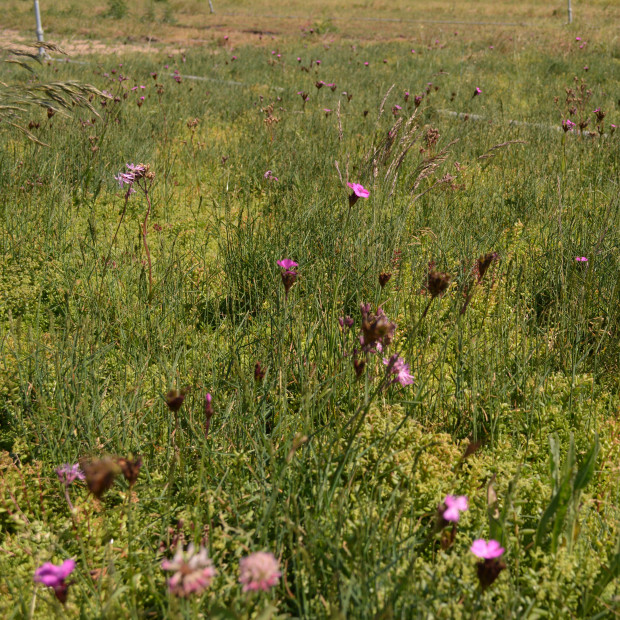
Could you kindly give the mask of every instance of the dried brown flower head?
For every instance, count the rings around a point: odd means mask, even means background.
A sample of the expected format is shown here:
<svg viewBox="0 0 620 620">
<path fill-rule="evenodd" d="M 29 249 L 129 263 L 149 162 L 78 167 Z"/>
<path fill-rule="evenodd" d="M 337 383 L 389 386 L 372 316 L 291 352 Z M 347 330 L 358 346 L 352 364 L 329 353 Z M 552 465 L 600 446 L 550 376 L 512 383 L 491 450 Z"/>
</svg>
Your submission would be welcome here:
<svg viewBox="0 0 620 620">
<path fill-rule="evenodd" d="M 476 264 L 478 273 L 478 279 L 479 283 L 483 278 L 492 262 L 498 258 L 498 254 L 495 252 L 489 252 L 478 259 Z"/>
<path fill-rule="evenodd" d="M 186 396 L 187 390 L 183 389 L 181 390 L 175 389 L 171 389 L 165 396 L 165 401 L 168 407 L 171 411 L 175 413 L 180 410 L 182 406 Z"/>
<path fill-rule="evenodd" d="M 106 457 L 102 459 L 94 460 L 80 459 L 80 467 L 84 473 L 86 482 L 90 492 L 99 499 L 112 485 L 116 477 L 121 471 L 120 467 L 114 459 Z"/>
<path fill-rule="evenodd" d="M 260 362 L 256 362 L 254 369 L 254 378 L 256 382 L 261 382 L 264 378 L 266 371 L 261 365 Z"/>
<path fill-rule="evenodd" d="M 130 486 L 134 485 L 138 477 L 142 464 L 142 457 L 139 455 L 130 459 L 128 458 L 118 457 L 117 462 L 123 475 L 128 482 Z"/>
<path fill-rule="evenodd" d="M 381 272 L 379 276 L 379 283 L 382 289 L 383 288 L 384 288 L 391 278 L 392 277 L 392 273 L 388 272 Z"/>
<path fill-rule="evenodd" d="M 502 570 L 506 569 L 506 564 L 501 560 L 495 558 L 493 559 L 487 559 L 483 560 L 477 564 L 477 573 L 482 591 L 490 587 L 498 577 Z"/>
<path fill-rule="evenodd" d="M 439 272 L 433 269 L 434 270 L 429 271 L 428 278 L 428 289 L 433 299 L 434 298 L 444 294 L 451 282 L 451 276 L 448 274 Z"/>
</svg>

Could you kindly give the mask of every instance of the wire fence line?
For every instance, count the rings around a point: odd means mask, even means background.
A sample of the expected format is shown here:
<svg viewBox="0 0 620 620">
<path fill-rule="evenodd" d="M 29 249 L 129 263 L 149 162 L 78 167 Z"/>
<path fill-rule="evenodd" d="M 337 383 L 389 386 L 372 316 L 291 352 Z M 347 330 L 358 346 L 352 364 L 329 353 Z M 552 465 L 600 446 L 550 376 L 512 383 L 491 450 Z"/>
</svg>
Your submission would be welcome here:
<svg viewBox="0 0 620 620">
<path fill-rule="evenodd" d="M 351 20 L 375 23 L 412 23 L 429 24 L 452 25 L 485 26 L 535 27 L 537 25 L 523 22 L 480 22 L 474 21 L 452 20 L 409 19 L 407 18 L 387 18 L 351 16 L 343 17 L 334 16 L 336 17 L 320 17 L 324 21 L 351 21 Z M 310 21 L 317 18 L 312 16 L 294 15 L 264 14 L 258 15 L 243 13 L 222 13 L 218 12 L 217 15 L 227 17 L 242 17 L 254 19 L 262 18 L 271 19 L 293 19 L 306 21 Z"/>
</svg>

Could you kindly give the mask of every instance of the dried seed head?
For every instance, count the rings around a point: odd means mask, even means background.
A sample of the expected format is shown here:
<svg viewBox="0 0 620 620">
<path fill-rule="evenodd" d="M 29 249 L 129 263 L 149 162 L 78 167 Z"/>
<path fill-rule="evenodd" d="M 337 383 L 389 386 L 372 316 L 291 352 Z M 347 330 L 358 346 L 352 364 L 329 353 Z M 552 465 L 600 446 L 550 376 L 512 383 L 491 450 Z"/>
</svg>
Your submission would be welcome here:
<svg viewBox="0 0 620 620">
<path fill-rule="evenodd" d="M 392 276 L 392 273 L 388 272 L 381 272 L 379 276 L 379 283 L 382 289 L 383 288 L 384 288 L 387 283 L 388 283 Z"/>
<path fill-rule="evenodd" d="M 297 272 L 293 270 L 284 270 L 281 275 L 285 291 L 285 295 L 287 296 L 290 289 L 297 280 Z"/>
<path fill-rule="evenodd" d="M 357 349 L 354 349 L 352 359 L 355 372 L 357 378 L 360 379 L 364 371 L 365 366 L 366 362 L 363 360 L 358 359 L 358 353 Z"/>
<path fill-rule="evenodd" d="M 112 485 L 116 477 L 121 470 L 116 461 L 108 457 L 98 460 L 80 460 L 80 467 L 84 473 L 89 490 L 95 497 L 100 498 Z"/>
<path fill-rule="evenodd" d="M 506 569 L 506 564 L 502 561 L 496 558 L 492 559 L 487 559 L 483 560 L 477 564 L 477 573 L 482 591 L 490 587 L 498 577 L 502 570 Z"/>
<path fill-rule="evenodd" d="M 495 252 L 490 252 L 480 257 L 477 261 L 478 279 L 479 283 L 483 279 L 485 274 L 492 262 L 498 258 L 498 254 Z"/>
<path fill-rule="evenodd" d="M 260 363 L 256 362 L 254 369 L 254 378 L 256 382 L 261 382 L 264 378 L 266 371 L 262 367 Z"/>
<path fill-rule="evenodd" d="M 186 390 L 171 389 L 165 396 L 165 400 L 166 404 L 171 411 L 175 413 L 179 411 L 185 399 L 186 394 Z"/>
<path fill-rule="evenodd" d="M 128 482 L 130 486 L 134 485 L 138 477 L 142 464 L 142 457 L 139 455 L 130 459 L 121 457 L 117 458 L 117 462 L 123 475 Z"/>
<path fill-rule="evenodd" d="M 444 294 L 448 287 L 451 281 L 451 276 L 446 273 L 442 273 L 435 270 L 431 270 L 428 275 L 428 289 L 433 299 L 434 298 Z"/>
</svg>

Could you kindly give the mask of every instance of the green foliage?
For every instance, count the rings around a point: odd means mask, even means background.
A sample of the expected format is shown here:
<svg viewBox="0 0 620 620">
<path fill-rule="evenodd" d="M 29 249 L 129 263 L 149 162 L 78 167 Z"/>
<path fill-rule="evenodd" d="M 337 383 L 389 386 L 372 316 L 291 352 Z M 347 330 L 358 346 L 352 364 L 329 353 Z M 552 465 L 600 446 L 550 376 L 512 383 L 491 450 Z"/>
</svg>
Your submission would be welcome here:
<svg viewBox="0 0 620 620">
<path fill-rule="evenodd" d="M 33 570 L 42 563 L 75 557 L 78 565 L 65 610 L 67 617 L 360 618 L 600 617 L 618 612 L 619 528 L 617 464 L 620 458 L 618 411 L 620 205 L 616 199 L 619 167 L 618 134 L 590 137 L 559 133 L 554 101 L 587 61 L 593 101 L 617 124 L 613 98 L 616 76 L 596 69 L 596 54 L 510 48 L 509 54 L 458 41 L 423 51 L 422 62 L 400 43 L 300 47 L 297 41 L 269 49 L 237 45 L 234 54 L 215 43 L 187 54 L 122 57 L 122 82 L 117 59 L 100 58 L 100 65 L 43 65 L 40 79 L 94 81 L 92 113 L 50 117 L 31 111 L 34 135 L 49 149 L 4 133 L 0 161 L 0 535 L 0 616 L 45 617 L 60 610 L 50 590 L 33 584 Z M 142 455 L 144 465 L 132 489 L 122 478 L 98 501 L 78 481 L 69 488 L 71 511 L 54 471 L 59 464 L 105 455 Z M 160 562 L 190 542 L 206 545 L 219 573 L 206 594 L 186 601 L 169 596 Z M 353 350 L 360 347 L 360 303 L 380 306 L 397 325 L 394 341 L 383 355 L 368 355 L 359 381 L 352 364 Z M 269 593 L 244 594 L 238 581 L 238 559 L 256 550 L 270 550 L 281 560 L 282 582 Z M 138 194 L 127 199 L 113 178 L 129 162 L 145 162 L 154 173 L 147 234 L 154 272 L 151 294 L 142 231 L 147 206 Z M 499 540 L 507 569 L 482 593 L 469 547 L 476 538 Z M 438 527 L 438 509 L 448 493 L 470 498 L 456 529 Z M 410 364 L 414 385 L 389 384 L 383 357 L 396 352 Z M 427 289 L 429 262 L 452 277 L 445 293 L 432 298 Z M 297 280 L 285 297 L 277 261 L 286 257 L 299 263 Z M 187 388 L 185 402 L 174 415 L 163 399 L 170 388 Z M 347 181 L 363 183 L 371 195 L 349 206 Z M 493 118 L 492 124 L 442 114 L 445 109 Z M 214 416 L 205 435 L 204 396 L 212 393 Z M 477 260 L 488 252 L 499 253 L 482 278 Z M 340 328 L 338 317 L 352 316 L 353 329 Z M 501 123 L 517 116 L 534 126 Z M 383 271 L 393 275 L 384 288 L 377 281 Z M 483 84 L 483 96 L 470 98 L 476 84 Z M 416 113 L 413 93 L 425 93 Z M 266 373 L 255 381 L 256 361 Z M 297 91 L 312 93 L 305 105 Z"/>
<path fill-rule="evenodd" d="M 126 0 L 107 0 L 108 7 L 105 15 L 110 18 L 120 20 L 127 16 L 129 11 L 128 6 Z"/>
</svg>

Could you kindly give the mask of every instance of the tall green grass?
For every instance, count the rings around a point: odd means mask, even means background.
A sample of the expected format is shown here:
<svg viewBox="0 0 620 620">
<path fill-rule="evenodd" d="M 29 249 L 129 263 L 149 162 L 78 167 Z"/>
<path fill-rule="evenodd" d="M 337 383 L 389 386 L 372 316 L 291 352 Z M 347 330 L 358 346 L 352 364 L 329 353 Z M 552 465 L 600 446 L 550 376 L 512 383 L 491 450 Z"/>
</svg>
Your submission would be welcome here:
<svg viewBox="0 0 620 620">
<path fill-rule="evenodd" d="M 99 117 L 77 109 L 69 120 L 32 111 L 47 149 L 4 131 L 0 170 L 2 465 L 0 532 L 3 616 L 17 618 L 61 613 L 50 592 L 33 586 L 33 569 L 45 561 L 77 557 L 78 567 L 65 612 L 70 617 L 469 617 L 603 617 L 617 611 L 618 534 L 617 461 L 619 148 L 609 123 L 618 123 L 616 64 L 606 49 L 573 50 L 562 56 L 533 44 L 523 51 L 454 42 L 413 53 L 401 44 L 324 47 L 302 41 L 277 49 L 207 47 L 183 57 L 101 59 L 88 65 L 49 63 L 40 77 L 84 79 L 120 98 L 99 106 Z M 69 513 L 53 469 L 62 463 L 105 454 L 142 454 L 144 465 L 134 490 L 119 482 L 99 503 L 77 486 L 71 488 L 76 511 Z M 398 327 L 388 354 L 400 352 L 416 379 L 410 387 L 382 386 L 385 365 L 373 354 L 360 381 L 355 376 L 351 355 L 359 340 L 361 302 L 381 306 Z M 204 541 L 220 573 L 200 600 L 178 600 L 167 594 L 160 562 L 182 543 Z M 577 74 L 588 81 L 592 106 L 607 110 L 603 137 L 559 132 L 565 89 Z M 140 226 L 146 207 L 139 194 L 130 197 L 121 225 L 124 196 L 112 177 L 128 162 L 146 162 L 155 172 L 148 240 L 153 260 L 154 292 L 150 292 Z M 244 596 L 238 583 L 237 560 L 250 550 L 271 550 L 281 559 L 282 583 L 268 595 Z M 488 591 L 480 593 L 469 545 L 476 537 L 497 538 L 506 548 L 507 568 Z M 470 498 L 452 547 L 443 551 L 433 531 L 437 507 L 449 492 Z M 453 277 L 449 290 L 422 316 L 429 299 L 425 286 L 430 261 Z M 286 257 L 299 262 L 298 280 L 286 299 L 276 261 Z M 162 398 L 173 387 L 189 388 L 176 422 Z M 362 183 L 372 193 L 349 209 L 346 180 Z M 478 258 L 491 250 L 499 254 L 480 283 L 472 272 Z M 410 125 L 395 128 L 394 104 L 405 119 L 414 114 L 413 95 L 429 90 Z M 205 438 L 203 398 L 211 392 L 215 414 Z M 401 139 L 408 134 L 414 145 L 398 166 Z M 337 318 L 350 314 L 356 321 L 351 331 L 341 330 Z M 461 461 L 469 442 L 482 442 L 478 452 Z M 253 379 L 256 361 L 267 371 L 261 383 Z M 427 129 L 439 130 L 439 142 L 428 147 Z M 9 67 L 2 67 L 2 81 L 20 79 Z M 382 271 L 394 274 L 384 289 L 377 280 Z M 172 72 L 208 78 L 173 80 Z M 444 114 L 445 110 L 472 115 L 466 120 Z M 338 85 L 316 90 L 317 79 Z M 311 94 L 305 106 L 297 91 Z"/>
</svg>

